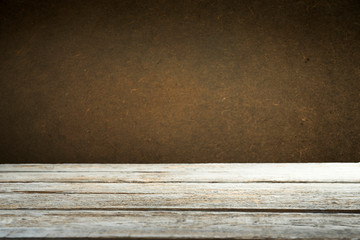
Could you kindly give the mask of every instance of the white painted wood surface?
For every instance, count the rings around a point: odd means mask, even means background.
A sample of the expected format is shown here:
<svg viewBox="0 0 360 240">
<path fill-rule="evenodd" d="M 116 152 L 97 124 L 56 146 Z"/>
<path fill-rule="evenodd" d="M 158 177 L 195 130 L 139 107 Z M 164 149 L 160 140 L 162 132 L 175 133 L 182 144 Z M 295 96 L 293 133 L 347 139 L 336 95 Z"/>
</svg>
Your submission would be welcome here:
<svg viewBox="0 0 360 240">
<path fill-rule="evenodd" d="M 117 209 L 154 207 L 159 208 L 217 208 L 241 209 L 245 208 L 272 209 L 342 209 L 355 210 L 360 209 L 360 184 L 318 183 L 242 183 L 228 184 L 220 183 L 216 184 L 172 183 L 166 184 L 118 183 L 101 184 L 95 183 L 25 183 L 7 184 L 2 183 L 0 187 L 0 209 L 17 209 L 21 208 L 34 209 L 54 208 L 69 209 L 80 209 L 97 207 L 104 209 Z"/>
<path fill-rule="evenodd" d="M 166 238 L 219 238 L 272 239 L 282 238 L 289 239 L 294 238 L 298 239 L 305 238 L 329 239 L 350 238 L 357 239 L 360 235 L 360 217 L 350 214 L 325 214 L 303 213 L 255 213 L 233 212 L 209 212 L 193 211 L 187 212 L 171 211 L 72 211 L 3 211 L 1 220 L 0 237 L 21 237 L 26 236 L 39 237 L 72 237 L 76 236 L 87 237 L 121 237 Z"/>
<path fill-rule="evenodd" d="M 242 239 L 276 238 L 329 239 L 360 239 L 360 163 L 311 163 L 305 164 L 147 164 L 101 164 L 15 165 L 0 165 L 0 237 L 5 238 L 44 237 L 53 238 L 130 237 L 175 239 L 180 238 L 219 238 Z"/>
<path fill-rule="evenodd" d="M 315 163 L 299 164 L 295 163 L 279 164 L 253 164 L 248 164 L 147 164 L 97 164 L 93 165 L 89 164 L 46 164 L 36 165 L 36 164 L 16 166 L 9 164 L 0 165 L 0 182 L 67 182 L 355 182 L 360 183 L 360 163 Z M 17 174 L 13 174 L 14 170 Z"/>
</svg>

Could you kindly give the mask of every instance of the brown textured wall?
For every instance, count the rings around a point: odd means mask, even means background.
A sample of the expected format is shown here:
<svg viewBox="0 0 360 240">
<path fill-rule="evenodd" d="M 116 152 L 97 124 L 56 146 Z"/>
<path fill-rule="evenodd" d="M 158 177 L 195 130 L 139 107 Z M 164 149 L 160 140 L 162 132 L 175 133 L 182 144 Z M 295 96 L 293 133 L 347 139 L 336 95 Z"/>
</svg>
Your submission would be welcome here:
<svg viewBox="0 0 360 240">
<path fill-rule="evenodd" d="M 77 162 L 131 163 L 198 162 L 296 162 L 319 161 L 360 161 L 360 1 L 156 1 L 64 1 L 35 1 L 1 0 L 0 5 L 0 78 L 0 162 L 42 163 Z"/>
</svg>

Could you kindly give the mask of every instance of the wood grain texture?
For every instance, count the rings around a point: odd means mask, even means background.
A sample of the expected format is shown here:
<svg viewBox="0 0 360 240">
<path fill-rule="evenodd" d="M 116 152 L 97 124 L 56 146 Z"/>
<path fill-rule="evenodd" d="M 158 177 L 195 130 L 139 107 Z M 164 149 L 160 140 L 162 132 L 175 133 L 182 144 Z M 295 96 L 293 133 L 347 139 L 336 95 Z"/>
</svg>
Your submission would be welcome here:
<svg viewBox="0 0 360 240">
<path fill-rule="evenodd" d="M 79 211 L 0 211 L 1 218 L 0 237 L 21 237 L 26 236 L 39 237 L 138 237 L 161 238 L 231 238 L 248 239 L 271 238 L 324 238 L 329 239 L 350 238 L 357 239 L 360 235 L 360 219 L 358 215 L 346 214 L 279 213 L 252 213 L 230 212 L 200 212 L 194 211 L 190 212 L 168 211 Z"/>
<path fill-rule="evenodd" d="M 41 238 L 106 238 L 110 237 L 123 238 L 166 238 L 170 239 L 189 238 L 218 238 L 241 239 L 277 238 L 324 239 L 358 239 L 360 235 L 360 200 L 359 163 L 346 164 L 331 163 L 327 164 L 172 164 L 151 165 L 137 164 L 102 165 L 76 164 L 54 165 L 0 165 L 0 238 L 22 238 L 26 237 Z"/>
<path fill-rule="evenodd" d="M 81 165 L 76 164 L 52 165 L 16 165 L 6 164 L 0 166 L 0 182 L 201 182 L 205 183 L 210 182 L 352 182 L 360 183 L 360 163 L 319 163 L 297 164 L 291 164 L 161 164 L 157 165 L 137 164 L 118 164 L 120 165 L 109 164 L 99 165 L 101 164 L 91 165 L 87 164 Z"/>
<path fill-rule="evenodd" d="M 0 187 L 2 191 L 0 195 L 0 208 L 5 209 L 54 209 L 91 209 L 95 207 L 103 209 L 150 208 L 187 208 L 196 209 L 200 208 L 233 209 L 256 209 L 335 209 L 360 210 L 360 184 L 300 183 L 295 184 L 287 183 L 228 183 L 206 184 L 182 183 L 158 183 L 154 184 L 128 183 L 85 183 L 13 183 L 8 185 L 3 183 Z"/>
<path fill-rule="evenodd" d="M 81 171 L 86 172 L 96 171 L 94 172 L 104 171 L 109 172 L 116 171 L 114 172 L 123 171 L 143 171 L 147 172 L 149 171 L 164 172 L 172 171 L 177 172 L 181 170 L 192 171 L 219 171 L 223 170 L 228 171 L 237 171 L 239 170 L 244 171 L 249 170 L 254 171 L 258 171 L 262 169 L 272 169 L 278 172 L 289 170 L 307 170 L 312 171 L 321 170 L 323 171 L 326 166 L 326 171 L 336 171 L 340 172 L 344 171 L 349 172 L 360 168 L 360 163 L 308 163 L 304 164 L 294 163 L 264 163 L 260 164 L 256 163 L 234 163 L 230 164 L 224 163 L 214 163 L 192 164 L 0 164 L 0 172 L 5 171 L 14 171 L 18 172 L 23 171 L 47 171 L 45 172 L 62 171 L 77 172 Z"/>
</svg>

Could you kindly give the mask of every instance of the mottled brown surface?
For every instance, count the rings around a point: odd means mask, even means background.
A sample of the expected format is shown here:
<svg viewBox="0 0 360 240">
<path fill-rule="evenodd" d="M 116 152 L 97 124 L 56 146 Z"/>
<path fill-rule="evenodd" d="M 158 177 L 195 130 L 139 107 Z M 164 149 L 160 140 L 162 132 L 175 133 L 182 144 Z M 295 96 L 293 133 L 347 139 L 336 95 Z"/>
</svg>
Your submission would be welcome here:
<svg viewBox="0 0 360 240">
<path fill-rule="evenodd" d="M 360 161 L 360 5 L 358 1 L 107 1 L 27 1 L 1 0 L 0 5 L 0 162 L 24 163 L 35 162 L 49 163 L 68 162 L 146 163 L 181 162 L 262 162 Z"/>
</svg>

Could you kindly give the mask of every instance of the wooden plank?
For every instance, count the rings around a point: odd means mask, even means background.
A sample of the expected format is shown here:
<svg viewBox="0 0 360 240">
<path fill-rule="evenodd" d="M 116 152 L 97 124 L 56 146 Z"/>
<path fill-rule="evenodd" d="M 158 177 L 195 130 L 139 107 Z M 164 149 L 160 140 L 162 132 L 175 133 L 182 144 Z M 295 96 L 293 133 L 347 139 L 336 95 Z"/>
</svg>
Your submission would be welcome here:
<svg viewBox="0 0 360 240">
<path fill-rule="evenodd" d="M 1 183 L 0 188 L 0 209 L 92 209 L 96 208 L 107 209 L 150 208 L 192 208 L 243 209 L 247 208 L 254 209 L 302 209 L 306 210 L 321 209 L 354 210 L 360 210 L 360 184 L 320 183 L 213 183 L 200 184 L 190 183 L 150 183 L 146 184 L 134 183 L 109 183 L 105 184 L 93 183 L 11 183 L 7 184 Z"/>
<path fill-rule="evenodd" d="M 358 163 L 345 164 L 332 163 L 328 164 L 172 164 L 149 165 L 141 164 L 97 165 L 80 165 L 76 164 L 54 165 L 0 165 L 0 237 L 66 238 L 111 237 L 168 238 L 221 238 L 244 239 L 273 238 L 323 238 L 330 239 L 349 238 L 356 239 L 360 234 L 360 168 Z"/>
<path fill-rule="evenodd" d="M 359 169 L 360 163 L 204 163 L 202 164 L 0 164 L 0 172 L 13 171 L 47 171 L 45 172 L 54 171 L 63 171 L 76 172 L 83 171 L 87 172 L 96 171 L 94 172 L 103 171 L 109 172 L 130 171 L 143 171 L 148 172 L 161 171 L 166 172 L 173 171 L 177 172 L 182 170 L 187 171 L 236 171 L 250 169 L 255 169 L 258 171 L 263 170 L 289 171 L 287 170 L 296 168 L 301 171 L 314 169 L 322 172 L 326 167 L 326 171 L 348 171 L 352 169 Z"/>
<path fill-rule="evenodd" d="M 206 194 L 215 193 L 219 195 L 226 194 L 247 194 L 253 192 L 257 193 L 262 192 L 266 195 L 271 194 L 304 194 L 314 192 L 314 194 L 331 194 L 358 195 L 360 188 L 360 184 L 356 183 L 269 183 L 206 183 L 202 184 L 194 183 L 112 183 L 60 183 L 56 182 L 52 183 L 33 182 L 31 183 L 0 183 L 0 193 L 29 193 L 33 192 L 38 193 L 77 194 L 97 193 L 95 194 L 108 193 L 141 194 L 192 194 Z"/>
<path fill-rule="evenodd" d="M 21 211 L 8 211 L 0 210 L 0 237 L 15 238 L 27 237 L 48 238 L 64 238 L 125 237 L 166 238 L 172 239 L 181 238 L 218 238 L 249 239 L 268 238 L 275 239 L 284 238 L 309 239 L 313 238 L 322 239 L 358 239 L 360 235 L 360 216 L 355 214 L 325 214 L 303 213 L 254 213 L 232 212 L 201 212 L 147 211 Z"/>
<path fill-rule="evenodd" d="M 21 166 L 5 164 L 0 166 L 0 182 L 239 182 L 342 182 L 347 182 L 360 183 L 360 163 L 305 163 L 303 164 L 193 164 L 167 164 L 155 165 L 137 164 L 131 165 L 127 164 L 109 165 L 55 165 L 51 166 L 33 165 L 21 165 Z"/>
</svg>

